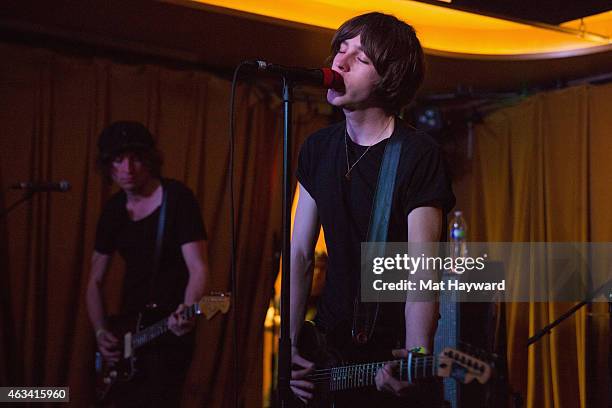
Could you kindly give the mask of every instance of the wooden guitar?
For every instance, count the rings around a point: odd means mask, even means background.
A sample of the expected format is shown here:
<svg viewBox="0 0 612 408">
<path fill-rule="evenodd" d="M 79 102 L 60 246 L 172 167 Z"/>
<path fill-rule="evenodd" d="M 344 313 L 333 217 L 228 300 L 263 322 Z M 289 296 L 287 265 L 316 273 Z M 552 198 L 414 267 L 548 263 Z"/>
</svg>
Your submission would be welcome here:
<svg viewBox="0 0 612 408">
<path fill-rule="evenodd" d="M 312 322 L 305 322 L 298 340 L 298 348 L 302 356 L 315 363 L 316 369 L 305 378 L 315 384 L 315 398 L 307 406 L 325 407 L 331 405 L 336 392 L 356 389 L 375 385 L 375 378 L 378 370 L 388 363 L 393 363 L 397 365 L 396 377 L 401 381 L 416 382 L 436 377 L 450 377 L 461 383 L 468 383 L 475 380 L 482 384 L 488 381 L 493 371 L 492 365 L 467 353 L 451 348 L 445 348 L 438 356 L 410 354 L 408 358 L 383 361 L 370 362 L 355 364 L 346 364 L 340 354 L 327 344 L 327 337 L 319 332 Z"/>
<path fill-rule="evenodd" d="M 144 313 L 140 313 L 134 316 L 116 318 L 111 321 L 111 331 L 119 340 L 119 350 L 121 354 L 120 360 L 112 364 L 107 363 L 99 352 L 96 352 L 96 400 L 101 403 L 106 400 L 114 384 L 129 381 L 133 378 L 137 370 L 136 363 L 136 353 L 138 349 L 148 344 L 169 330 L 168 325 L 168 316 L 144 328 Z M 181 316 L 188 319 L 202 314 L 209 320 L 219 312 L 225 314 L 230 309 L 230 294 L 215 294 L 209 296 L 205 296 L 198 302 L 186 308 L 181 312 Z"/>
</svg>

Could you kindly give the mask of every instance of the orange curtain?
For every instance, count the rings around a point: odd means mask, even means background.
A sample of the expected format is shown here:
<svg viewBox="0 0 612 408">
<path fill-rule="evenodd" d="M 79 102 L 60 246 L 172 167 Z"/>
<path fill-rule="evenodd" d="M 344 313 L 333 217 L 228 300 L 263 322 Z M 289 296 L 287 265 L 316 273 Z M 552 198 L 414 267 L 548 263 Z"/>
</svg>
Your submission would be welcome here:
<svg viewBox="0 0 612 408">
<path fill-rule="evenodd" d="M 475 130 L 475 150 L 471 179 L 471 200 L 469 216 L 473 241 L 560 241 L 581 242 L 612 241 L 612 143 L 608 135 L 612 125 L 612 85 L 577 87 L 535 95 L 512 107 L 502 109 L 488 116 Z M 511 384 L 525 397 L 526 407 L 607 407 L 608 368 L 607 363 L 609 341 L 607 303 L 597 303 L 581 310 L 528 349 L 525 340 L 573 305 L 566 303 L 508 303 L 507 308 L 508 356 Z"/>
<path fill-rule="evenodd" d="M 69 193 L 41 193 L 0 220 L 0 381 L 3 385 L 70 386 L 70 399 L 77 407 L 90 404 L 93 393 L 93 356 L 95 342 L 87 316 L 84 297 L 97 218 L 104 202 L 112 192 L 102 181 L 94 166 L 97 136 L 104 126 L 117 119 L 140 120 L 152 130 L 165 157 L 163 175 L 186 182 L 199 200 L 208 231 L 212 290 L 227 291 L 230 287 L 229 199 L 227 166 L 229 157 L 228 122 L 230 82 L 203 72 L 170 69 L 153 65 L 126 65 L 104 59 L 70 56 L 46 50 L 0 44 L 0 104 L 0 207 L 5 208 L 20 197 L 19 192 L 7 191 L 10 183 L 19 180 L 69 180 L 73 187 Z M 198 323 L 198 345 L 184 394 L 184 406 L 227 407 L 236 392 L 242 407 L 261 406 L 261 354 L 264 318 L 273 289 L 275 238 L 280 236 L 281 106 L 277 96 L 256 86 L 240 86 L 237 95 L 235 177 L 238 293 L 229 315 Z M 327 117 L 317 111 L 317 103 L 296 102 L 294 113 L 294 155 L 305 136 L 326 123 Z M 117 311 L 122 274 L 121 262 L 116 255 L 104 290 L 109 311 Z M 238 355 L 232 356 L 232 317 L 238 325 Z M 240 366 L 238 389 L 233 388 L 231 371 L 234 356 Z"/>
</svg>

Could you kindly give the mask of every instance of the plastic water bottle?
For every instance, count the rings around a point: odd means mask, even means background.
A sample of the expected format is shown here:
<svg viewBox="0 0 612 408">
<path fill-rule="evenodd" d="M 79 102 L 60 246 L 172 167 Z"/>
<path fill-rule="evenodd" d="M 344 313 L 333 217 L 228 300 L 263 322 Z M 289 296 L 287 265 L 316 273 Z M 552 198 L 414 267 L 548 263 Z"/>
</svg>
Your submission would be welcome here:
<svg viewBox="0 0 612 408">
<path fill-rule="evenodd" d="M 463 216 L 462 211 L 457 210 L 449 223 L 449 240 L 450 257 L 454 259 L 467 256 L 467 224 Z"/>
</svg>

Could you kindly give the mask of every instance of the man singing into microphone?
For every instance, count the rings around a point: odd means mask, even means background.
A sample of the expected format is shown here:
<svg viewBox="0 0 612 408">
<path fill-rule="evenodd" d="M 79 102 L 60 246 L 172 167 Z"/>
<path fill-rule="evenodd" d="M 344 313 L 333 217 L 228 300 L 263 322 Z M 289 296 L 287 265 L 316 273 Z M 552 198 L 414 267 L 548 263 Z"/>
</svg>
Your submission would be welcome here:
<svg viewBox="0 0 612 408">
<path fill-rule="evenodd" d="M 324 229 L 329 258 L 324 291 L 319 301 L 315 324 L 341 352 L 361 340 L 352 335 L 363 325 L 359 302 L 360 274 L 360 244 L 367 240 L 374 195 L 385 148 L 391 138 L 401 138 L 401 152 L 396 177 L 387 240 L 399 242 L 436 242 L 444 236 L 446 214 L 454 205 L 455 200 L 438 145 L 429 137 L 415 130 L 395 115 L 412 100 L 423 79 L 423 52 L 412 27 L 392 16 L 379 13 L 370 13 L 347 20 L 336 32 L 331 45 L 332 68 L 341 74 L 345 83 L 345 91 L 328 90 L 327 97 L 329 103 L 343 110 L 346 120 L 312 134 L 305 142 L 300 151 L 297 175 L 300 188 L 292 238 L 291 257 L 291 328 L 293 370 L 291 384 L 294 394 L 304 401 L 313 399 L 314 386 L 306 377 L 313 368 L 313 363 L 302 356 L 297 346 L 312 278 L 313 250 L 321 224 Z M 381 303 L 373 322 L 373 335 L 367 340 L 382 350 L 396 349 L 394 353 L 397 357 L 406 357 L 410 351 L 428 354 L 433 350 L 433 337 L 437 326 L 438 306 L 435 302 L 407 302 L 401 304 Z M 394 377 L 394 366 L 388 364 L 376 374 L 376 389 L 336 395 L 336 406 L 406 406 L 409 402 L 421 407 L 438 407 L 441 403 L 437 383 L 411 384 Z M 367 362 L 368 355 L 357 357 Z"/>
<path fill-rule="evenodd" d="M 137 351 L 136 376 L 129 382 L 117 384 L 110 392 L 115 405 L 132 407 L 175 406 L 180 405 L 182 384 L 190 364 L 195 338 L 193 329 L 195 322 L 180 315 L 185 306 L 198 302 L 203 295 L 207 279 L 206 234 L 199 206 L 191 190 L 178 181 L 161 178 L 161 153 L 156 149 L 153 137 L 144 125 L 134 122 L 115 122 L 103 130 L 98 141 L 98 165 L 106 180 L 115 183 L 120 189 L 106 204 L 98 223 L 87 293 L 88 313 L 95 332 L 98 348 L 106 361 L 113 364 L 120 358 L 121 339 L 112 331 L 103 307 L 102 286 L 113 253 L 117 250 L 125 262 L 125 273 L 121 298 L 121 314 L 131 316 L 141 313 L 147 321 L 140 322 L 146 326 L 167 317 L 170 331 Z M 162 245 L 157 249 L 159 231 Z"/>
</svg>

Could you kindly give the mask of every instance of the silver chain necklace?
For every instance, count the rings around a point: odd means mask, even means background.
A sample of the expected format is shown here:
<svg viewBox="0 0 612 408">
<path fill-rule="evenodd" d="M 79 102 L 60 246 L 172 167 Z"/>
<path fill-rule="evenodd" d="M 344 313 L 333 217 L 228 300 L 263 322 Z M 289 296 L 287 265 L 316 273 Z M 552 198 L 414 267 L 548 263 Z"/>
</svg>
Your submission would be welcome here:
<svg viewBox="0 0 612 408">
<path fill-rule="evenodd" d="M 375 143 L 367 147 L 363 154 L 350 166 L 348 151 L 348 144 L 347 140 L 348 136 L 348 131 L 345 126 L 344 138 L 345 144 L 345 148 L 347 167 L 347 172 L 345 173 L 345 177 L 347 180 L 351 180 L 350 174 L 352 170 L 356 165 L 366 154 Z M 392 116 L 377 138 L 380 138 L 386 130 L 393 119 Z"/>
</svg>

